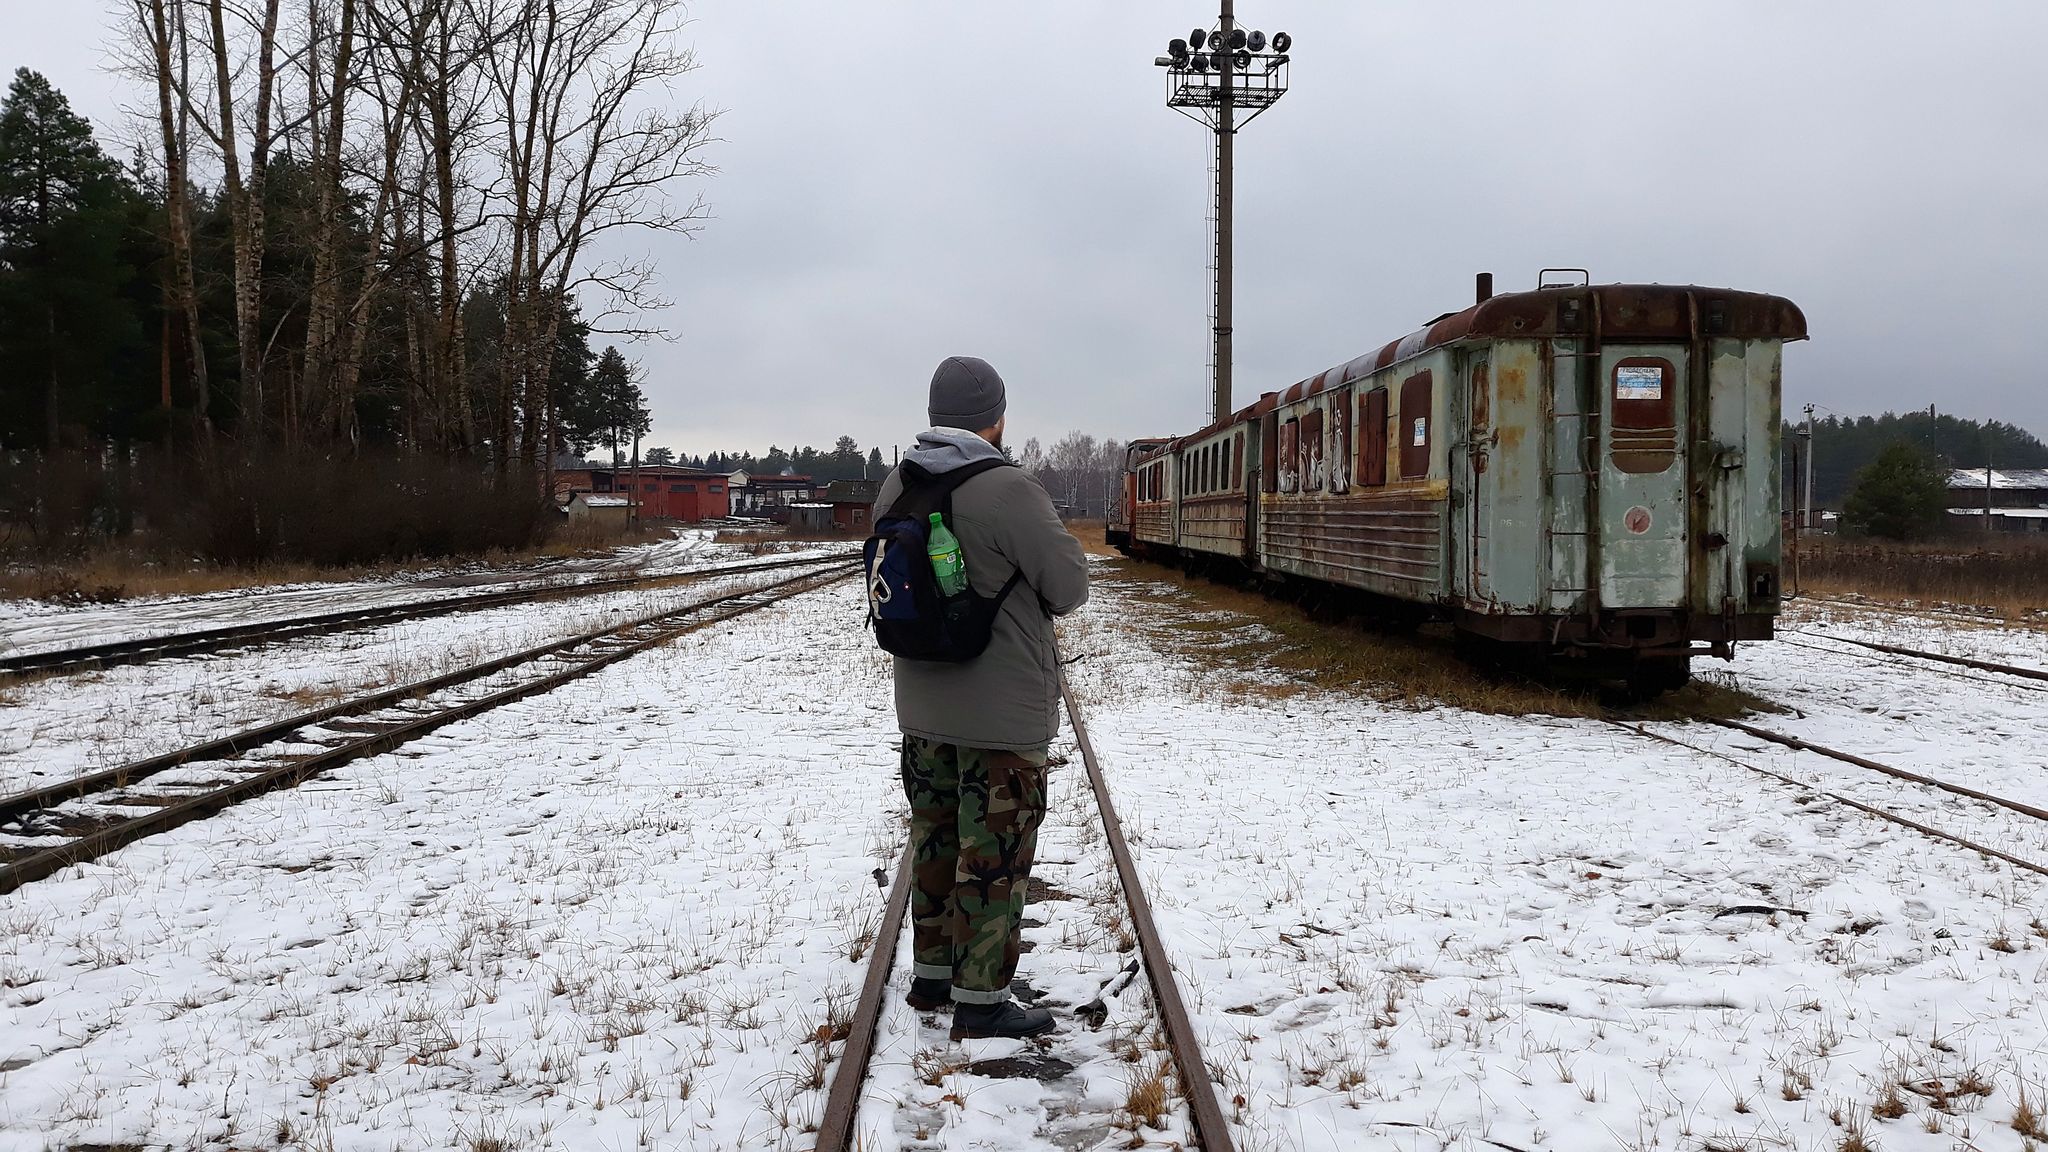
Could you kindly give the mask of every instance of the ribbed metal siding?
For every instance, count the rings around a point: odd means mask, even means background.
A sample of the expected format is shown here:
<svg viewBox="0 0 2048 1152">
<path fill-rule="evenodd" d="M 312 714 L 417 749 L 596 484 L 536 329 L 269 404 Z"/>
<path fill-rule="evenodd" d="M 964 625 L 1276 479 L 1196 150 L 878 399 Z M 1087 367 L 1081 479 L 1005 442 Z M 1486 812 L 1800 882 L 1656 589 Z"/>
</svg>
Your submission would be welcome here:
<svg viewBox="0 0 2048 1152">
<path fill-rule="evenodd" d="M 1434 601 L 1441 593 L 1445 501 L 1424 499 L 1268 499 L 1262 501 L 1259 547 L 1261 561 L 1271 569 L 1408 599 Z"/>
<path fill-rule="evenodd" d="M 1171 545 L 1175 542 L 1174 536 L 1171 505 L 1165 502 L 1138 504 L 1134 524 L 1134 533 L 1137 540 L 1144 542 Z"/>
<path fill-rule="evenodd" d="M 1183 499 L 1180 545 L 1185 548 L 1243 558 L 1246 501 L 1242 494 Z"/>
</svg>

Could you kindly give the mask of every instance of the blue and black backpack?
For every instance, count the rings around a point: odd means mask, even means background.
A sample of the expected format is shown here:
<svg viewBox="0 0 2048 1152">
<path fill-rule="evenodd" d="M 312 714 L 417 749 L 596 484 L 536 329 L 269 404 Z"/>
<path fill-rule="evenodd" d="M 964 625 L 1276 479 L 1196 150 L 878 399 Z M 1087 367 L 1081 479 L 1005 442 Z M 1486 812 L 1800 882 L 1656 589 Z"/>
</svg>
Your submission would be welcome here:
<svg viewBox="0 0 2048 1152">
<path fill-rule="evenodd" d="M 1005 600 L 1022 579 L 1021 570 L 1014 572 L 995 597 L 982 597 L 970 587 L 950 598 L 943 596 L 929 558 L 929 516 L 936 511 L 952 531 L 951 500 L 953 491 L 970 478 L 995 468 L 1011 466 L 1007 460 L 988 458 L 936 476 L 908 460 L 900 466 L 902 492 L 884 515 L 878 518 L 864 548 L 869 600 L 868 620 L 882 649 L 904 658 L 940 662 L 966 662 L 980 655 L 990 643 L 994 621 Z"/>
</svg>

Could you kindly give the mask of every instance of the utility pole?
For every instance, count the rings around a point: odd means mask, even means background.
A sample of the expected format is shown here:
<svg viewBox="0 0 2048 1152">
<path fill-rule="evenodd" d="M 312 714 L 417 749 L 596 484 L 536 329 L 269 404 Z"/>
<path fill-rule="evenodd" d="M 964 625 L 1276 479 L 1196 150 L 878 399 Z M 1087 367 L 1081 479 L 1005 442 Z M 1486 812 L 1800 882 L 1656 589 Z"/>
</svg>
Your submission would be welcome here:
<svg viewBox="0 0 2048 1152">
<path fill-rule="evenodd" d="M 1810 530 L 1817 530 L 1818 526 L 1814 520 L 1813 490 L 1814 420 L 1815 405 L 1807 404 L 1804 409 L 1806 419 L 1804 475 L 1804 508 L 1805 526 Z"/>
<path fill-rule="evenodd" d="M 1985 435 L 1986 441 L 1986 467 L 1984 531 L 1988 534 L 1993 530 L 1993 474 L 1993 443 L 1989 426 L 1987 422 Z"/>
<path fill-rule="evenodd" d="M 1219 21 L 1215 30 L 1196 29 L 1187 40 L 1176 38 L 1169 43 L 1167 55 L 1155 58 L 1155 64 L 1168 70 L 1169 84 L 1168 105 L 1210 128 L 1216 137 L 1213 197 L 1216 227 L 1212 257 L 1214 281 L 1212 312 L 1212 420 L 1220 420 L 1232 410 L 1234 142 L 1235 132 L 1274 104 L 1287 89 L 1292 36 L 1282 31 L 1269 39 L 1263 31 L 1239 28 L 1234 15 L 1234 0 L 1222 0 Z M 1239 107 L 1251 110 L 1241 125 L 1236 118 Z"/>
<path fill-rule="evenodd" d="M 1232 68 L 1222 69 L 1216 138 L 1216 237 L 1213 314 L 1212 422 L 1224 419 L 1232 409 L 1234 212 L 1234 163 L 1235 105 Z M 1236 31 L 1233 0 L 1222 0 L 1218 27 L 1227 45 Z"/>
</svg>

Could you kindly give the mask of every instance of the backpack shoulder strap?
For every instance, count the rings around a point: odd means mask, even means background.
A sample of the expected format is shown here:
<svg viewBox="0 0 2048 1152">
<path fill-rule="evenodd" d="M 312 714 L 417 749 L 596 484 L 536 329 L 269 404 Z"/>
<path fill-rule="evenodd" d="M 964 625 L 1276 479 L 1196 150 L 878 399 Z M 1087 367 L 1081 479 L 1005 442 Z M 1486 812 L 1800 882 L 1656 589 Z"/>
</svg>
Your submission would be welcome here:
<svg viewBox="0 0 2048 1152">
<path fill-rule="evenodd" d="M 1006 459 L 993 458 L 976 461 L 948 472 L 933 474 L 910 460 L 900 465 L 904 489 L 889 510 L 889 515 L 912 515 L 925 516 L 935 511 L 950 513 L 952 492 L 974 476 L 999 468 L 1016 466 Z"/>
</svg>

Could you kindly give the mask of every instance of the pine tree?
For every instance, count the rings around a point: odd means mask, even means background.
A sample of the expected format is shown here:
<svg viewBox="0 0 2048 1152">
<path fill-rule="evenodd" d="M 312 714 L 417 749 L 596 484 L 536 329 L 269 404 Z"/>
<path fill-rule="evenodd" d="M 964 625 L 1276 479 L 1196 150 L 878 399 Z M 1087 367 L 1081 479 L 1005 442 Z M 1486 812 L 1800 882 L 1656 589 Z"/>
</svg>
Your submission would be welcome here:
<svg viewBox="0 0 2048 1152">
<path fill-rule="evenodd" d="M 1845 525 L 1858 533 L 1900 540 L 1922 537 L 1938 529 L 1946 508 L 1948 496 L 1945 474 L 1930 455 L 1904 440 L 1895 440 L 1884 448 L 1873 461 L 1858 472 L 1844 509 Z"/>
<path fill-rule="evenodd" d="M 141 195 L 99 148 L 89 122 L 72 112 L 67 99 L 38 73 L 21 68 L 0 105 L 0 444 L 57 447 L 66 425 L 106 425 L 110 412 L 137 407 L 135 368 L 143 360 L 141 324 L 129 289 L 137 274 L 129 242 Z"/>
</svg>

